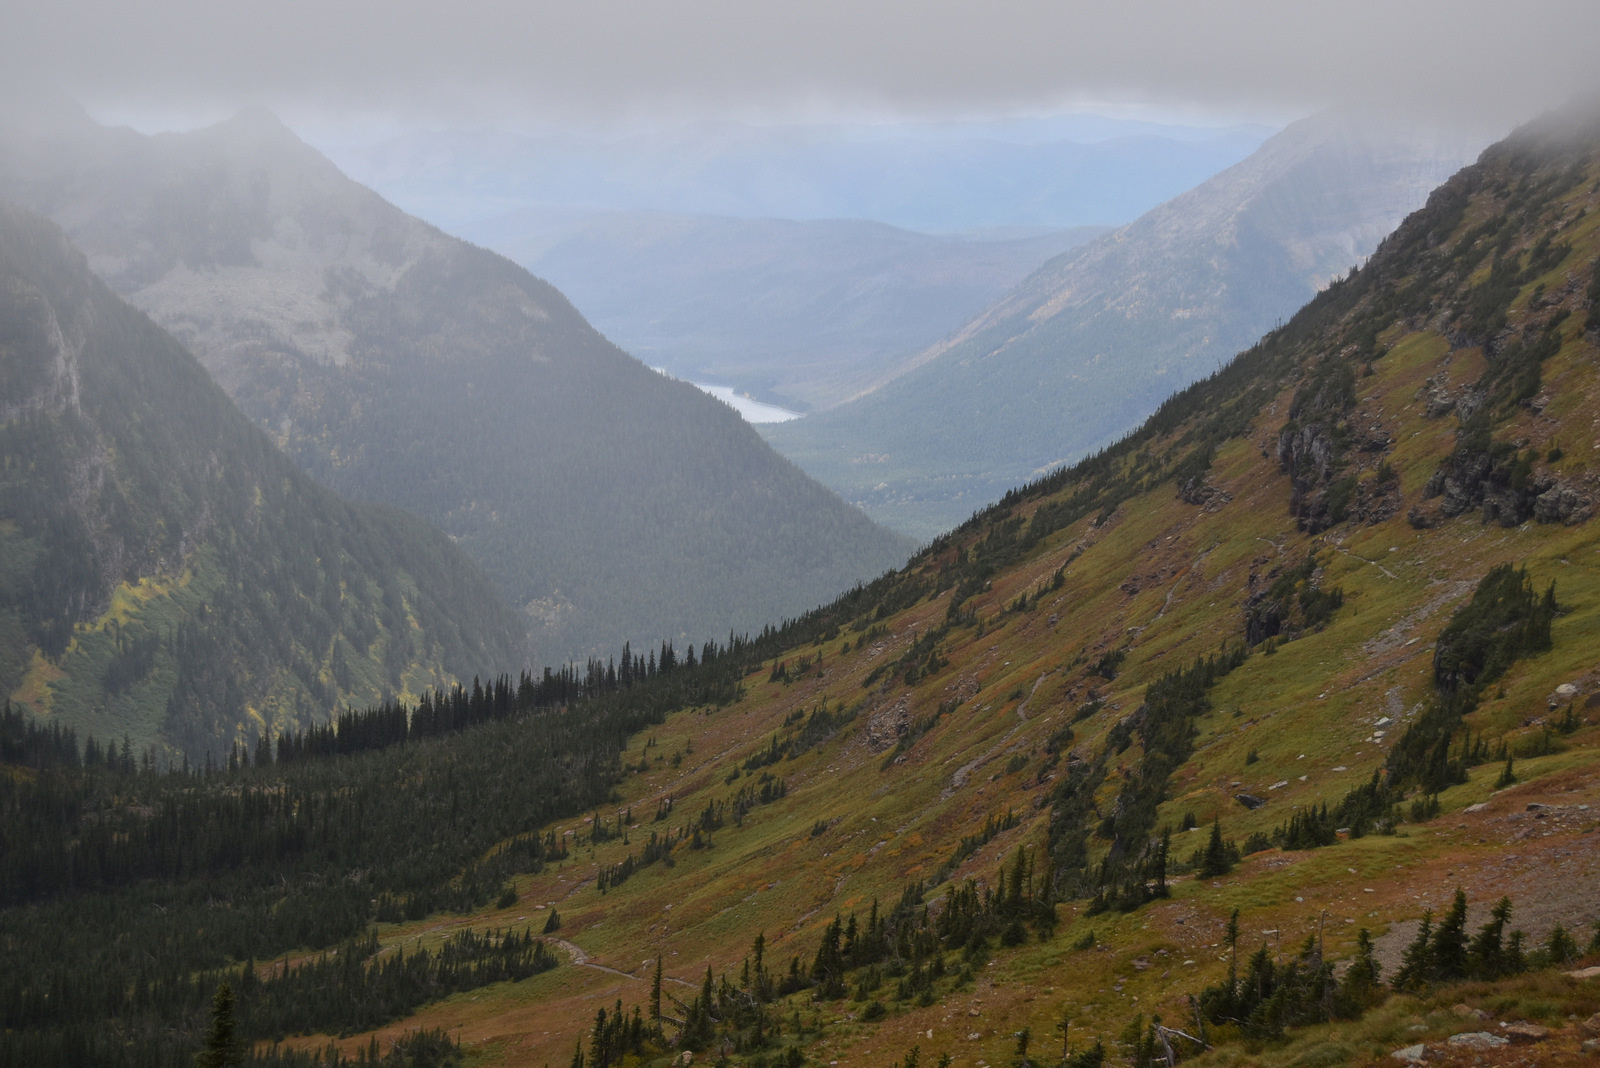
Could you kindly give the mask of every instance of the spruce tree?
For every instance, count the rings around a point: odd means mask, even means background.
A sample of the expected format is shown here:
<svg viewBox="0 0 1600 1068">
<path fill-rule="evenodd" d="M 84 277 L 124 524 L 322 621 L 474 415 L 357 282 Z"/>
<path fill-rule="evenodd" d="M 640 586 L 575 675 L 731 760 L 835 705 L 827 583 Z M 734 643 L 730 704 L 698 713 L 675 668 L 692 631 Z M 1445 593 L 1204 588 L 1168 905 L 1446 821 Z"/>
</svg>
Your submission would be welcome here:
<svg viewBox="0 0 1600 1068">
<path fill-rule="evenodd" d="M 1341 982 L 1338 996 L 1341 1014 L 1351 1018 L 1356 1018 L 1380 998 L 1380 979 L 1381 967 L 1376 958 L 1373 943 L 1369 931 L 1363 927 L 1358 933 L 1356 955 Z"/>
<path fill-rule="evenodd" d="M 1564 926 L 1558 923 L 1549 935 L 1543 951 L 1544 958 L 1550 964 L 1566 964 L 1578 958 L 1580 951 L 1575 939 L 1565 930 Z"/>
<path fill-rule="evenodd" d="M 1027 1055 L 1031 1037 L 1030 1028 L 1025 1027 L 1015 1034 L 1016 1042 L 1015 1051 L 1012 1062 L 1013 1068 L 1031 1068 L 1031 1063 Z"/>
<path fill-rule="evenodd" d="M 1212 878 L 1227 874 L 1232 867 L 1226 846 L 1220 830 L 1220 817 L 1213 821 L 1213 827 L 1202 860 L 1199 874 L 1203 878 Z"/>
<path fill-rule="evenodd" d="M 1527 961 L 1524 946 L 1526 935 L 1520 930 L 1513 930 L 1508 939 L 1505 952 L 1505 974 L 1510 975 L 1519 974 L 1527 969 Z"/>
<path fill-rule="evenodd" d="M 1508 752 L 1505 765 L 1495 784 L 1497 789 L 1503 789 L 1516 784 L 1519 781 L 1515 775 L 1512 755 Z"/>
<path fill-rule="evenodd" d="M 1395 989 L 1402 991 L 1419 989 L 1430 981 L 1433 973 L 1432 960 L 1432 938 L 1433 926 L 1431 910 L 1426 910 L 1419 925 L 1416 936 L 1404 952 L 1401 965 L 1392 982 Z"/>
<path fill-rule="evenodd" d="M 214 995 L 212 1006 L 212 1021 L 203 1050 L 194 1057 L 197 1068 L 229 1068 L 240 1063 L 240 1051 L 235 1041 L 235 1022 L 234 1018 L 235 996 L 230 984 L 222 982 Z"/>
<path fill-rule="evenodd" d="M 1451 981 L 1466 978 L 1468 964 L 1466 927 L 1467 901 L 1464 892 L 1458 887 L 1450 910 L 1434 932 L 1431 953 L 1432 978 L 1441 981 Z"/>
<path fill-rule="evenodd" d="M 1470 977 L 1481 979 L 1492 979 L 1508 973 L 1504 941 L 1505 928 L 1512 910 L 1510 897 L 1503 897 L 1492 909 L 1490 921 L 1481 927 L 1469 946 L 1467 967 Z"/>
</svg>

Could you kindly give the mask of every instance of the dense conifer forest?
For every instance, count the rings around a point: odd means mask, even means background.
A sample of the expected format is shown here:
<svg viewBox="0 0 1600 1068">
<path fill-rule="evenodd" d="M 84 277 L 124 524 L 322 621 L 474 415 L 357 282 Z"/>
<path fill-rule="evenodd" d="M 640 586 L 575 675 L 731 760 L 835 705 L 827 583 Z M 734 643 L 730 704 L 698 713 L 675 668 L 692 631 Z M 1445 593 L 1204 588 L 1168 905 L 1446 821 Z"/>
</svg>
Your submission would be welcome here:
<svg viewBox="0 0 1600 1068">
<path fill-rule="evenodd" d="M 604 808 L 627 769 L 618 757 L 627 738 L 680 708 L 722 705 L 738 698 L 745 675 L 779 650 L 828 631 L 882 591 L 862 586 L 834 605 L 760 634 L 678 651 L 670 641 L 641 655 L 626 645 L 618 657 L 427 693 L 412 707 L 393 702 L 343 713 L 328 725 L 233 747 L 220 762 L 166 764 L 124 742 L 83 739 L 55 724 L 44 728 L 7 704 L 0 721 L 0 947 L 17 966 L 0 974 L 0 1065 L 186 1065 L 206 1025 L 216 984 L 232 982 L 240 1040 L 272 1039 L 303 1031 L 367 1029 L 455 990 L 535 973 L 556 963 L 541 944 L 510 932 L 474 934 L 433 953 L 369 966 L 371 923 L 474 910 L 505 895 L 509 876 L 566 860 L 570 844 L 538 829 L 554 820 Z M 758 783 L 692 821 L 695 839 L 781 795 L 781 780 Z M 315 962 L 265 963 L 314 950 L 330 951 Z M 600 840 L 607 822 L 597 816 L 589 834 Z M 666 852 L 646 845 L 642 864 Z M 620 883 L 635 866 L 608 875 Z"/>
</svg>

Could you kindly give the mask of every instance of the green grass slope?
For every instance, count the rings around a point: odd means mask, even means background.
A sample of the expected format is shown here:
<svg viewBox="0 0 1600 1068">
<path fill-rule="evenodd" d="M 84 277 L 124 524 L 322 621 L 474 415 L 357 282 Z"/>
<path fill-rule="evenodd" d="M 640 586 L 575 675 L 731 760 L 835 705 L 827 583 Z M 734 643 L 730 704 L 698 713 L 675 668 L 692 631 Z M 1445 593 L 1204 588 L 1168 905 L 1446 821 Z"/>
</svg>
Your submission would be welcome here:
<svg viewBox="0 0 1600 1068">
<path fill-rule="evenodd" d="M 107 741 L 199 758 L 261 733 L 269 735 L 323 721 L 346 702 L 366 703 L 485 672 L 514 671 L 526 662 L 522 629 L 479 570 L 441 534 L 391 507 L 347 503 L 299 472 L 228 399 L 189 353 L 90 274 L 82 256 L 51 223 L 11 206 L 0 207 L 0 457 L 0 691 L 48 720 Z"/>
<path fill-rule="evenodd" d="M 795 957 L 807 977 L 833 917 L 888 912 L 910 884 L 937 915 L 968 875 L 994 888 L 1019 848 L 1033 858 L 1035 880 L 1052 863 L 1059 927 L 1011 946 L 998 930 L 977 953 L 943 947 L 943 975 L 917 990 L 929 959 L 920 952 L 848 974 L 838 998 L 811 988 L 770 1005 L 767 1045 L 753 1046 L 748 1023 L 711 1047 L 737 1063 L 771 1062 L 793 1044 L 810 1063 L 904 1064 L 907 1054 L 983 1066 L 1017 1059 L 1017 1032 L 1030 1029 L 1034 1063 L 1057 1062 L 1063 1018 L 1076 1051 L 1102 1039 L 1114 1057 L 1138 1053 L 1121 1035 L 1136 1014 L 1194 1031 L 1190 995 L 1227 977 L 1227 917 L 1241 909 L 1240 963 L 1261 948 L 1282 965 L 1316 932 L 1330 961 L 1351 959 L 1366 928 L 1388 979 L 1424 907 L 1443 915 L 1461 886 L 1474 930 L 1504 893 L 1532 950 L 1562 923 L 1585 943 L 1600 910 L 1589 889 L 1600 869 L 1599 723 L 1600 546 L 1588 513 L 1595 498 L 1596 335 L 1588 326 L 1600 246 L 1600 128 L 1566 118 L 1522 131 L 1438 191 L 1364 267 L 1218 374 L 1172 399 L 1138 434 L 1071 470 L 1026 488 L 932 546 L 904 571 L 809 621 L 796 642 L 747 677 L 742 701 L 680 712 L 629 744 L 611 820 L 631 814 L 630 840 L 594 837 L 588 820 L 557 824 L 580 848 L 572 861 L 518 881 L 516 904 L 469 922 L 561 915 L 561 935 L 585 957 L 561 982 L 444 1000 L 395 1027 L 451 1027 L 478 1064 L 550 1063 L 589 1043 L 596 1008 L 648 1003 L 654 959 L 665 961 L 669 1016 L 684 1019 L 708 964 L 738 996 L 758 933 L 775 976 Z M 1448 1036 L 1522 1018 L 1550 1027 L 1535 1062 L 1580 1064 L 1585 1035 L 1568 1020 L 1600 1009 L 1597 984 L 1542 971 L 1533 977 L 1396 994 L 1358 1020 L 1305 1026 L 1268 1041 L 1213 1024 L 1203 1064 L 1362 1064 L 1419 1041 L 1453 1064 Z M 1465 704 L 1451 706 L 1434 665 L 1441 641 L 1459 651 L 1478 584 L 1498 565 L 1525 567 L 1537 599 L 1555 583 L 1548 649 L 1523 648 Z M 1290 834 L 1368 783 L 1376 771 L 1397 804 L 1317 849 Z M 1159 680 L 1227 649 L 1244 657 L 1177 715 Z M 785 795 L 714 831 L 705 813 L 766 773 L 784 781 Z M 599 880 L 653 834 L 705 832 L 617 886 Z M 1219 877 L 1197 878 L 1211 822 L 1248 855 Z M 1152 873 L 1135 865 L 1171 829 L 1167 896 L 1127 899 Z M 1447 707 L 1444 781 L 1407 756 Z M 437 922 L 388 931 L 383 938 L 436 937 Z M 1473 488 L 1443 488 L 1467 465 L 1482 475 Z M 1506 754 L 1513 758 L 1515 785 L 1499 785 Z"/>
</svg>

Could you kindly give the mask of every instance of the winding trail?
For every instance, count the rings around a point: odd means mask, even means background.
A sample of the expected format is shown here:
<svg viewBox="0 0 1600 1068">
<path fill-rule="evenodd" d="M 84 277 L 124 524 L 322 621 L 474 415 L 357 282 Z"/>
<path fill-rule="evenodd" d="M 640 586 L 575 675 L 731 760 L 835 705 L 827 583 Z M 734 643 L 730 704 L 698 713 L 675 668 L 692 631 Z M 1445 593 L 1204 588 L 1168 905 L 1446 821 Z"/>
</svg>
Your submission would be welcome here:
<svg viewBox="0 0 1600 1068">
<path fill-rule="evenodd" d="M 573 942 L 564 939 L 545 937 L 544 941 L 560 948 L 572 956 L 572 965 L 591 968 L 613 975 L 637 981 L 644 981 L 640 976 L 593 962 L 589 958 L 585 950 Z M 677 984 L 685 987 L 694 988 L 694 984 L 663 974 L 663 981 Z"/>
<path fill-rule="evenodd" d="M 1377 568 L 1384 575 L 1391 580 L 1395 580 L 1399 577 L 1393 573 L 1376 560 L 1368 559 L 1338 545 L 1333 547 L 1339 552 L 1347 556 Z"/>
</svg>

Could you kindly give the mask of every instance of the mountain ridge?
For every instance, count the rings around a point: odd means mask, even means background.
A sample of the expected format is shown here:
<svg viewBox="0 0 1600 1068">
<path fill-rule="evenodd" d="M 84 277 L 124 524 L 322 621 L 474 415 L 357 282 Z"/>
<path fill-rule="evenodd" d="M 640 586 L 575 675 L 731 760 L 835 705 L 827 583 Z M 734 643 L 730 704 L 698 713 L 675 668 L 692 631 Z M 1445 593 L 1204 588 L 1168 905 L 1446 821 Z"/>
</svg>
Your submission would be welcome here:
<svg viewBox="0 0 1600 1068">
<path fill-rule="evenodd" d="M 728 384 L 790 408 L 824 408 L 864 392 L 897 373 L 899 361 L 957 326 L 1050 257 L 1103 231 L 1096 227 L 1004 240 L 928 236 L 866 220 L 745 220 L 646 213 L 611 213 L 586 219 L 536 254 L 509 229 L 488 226 L 471 232 L 557 284 L 610 336 L 646 362 L 695 381 Z"/>
<path fill-rule="evenodd" d="M 326 719 L 342 701 L 364 701 L 526 665 L 526 640 L 476 567 L 423 522 L 391 508 L 346 503 L 293 468 L 171 337 L 109 292 L 54 225 L 0 201 L 0 272 L 3 276 L 6 370 L 0 419 L 7 473 L 2 480 L 5 534 L 3 691 L 52 721 L 113 742 L 121 734 L 166 756 L 218 754 L 236 740 L 295 729 Z"/>
<path fill-rule="evenodd" d="M 655 374 L 598 335 L 559 292 L 498 255 L 449 237 L 359 187 L 267 113 L 257 111 L 204 131 L 151 137 L 100 128 L 88 120 L 38 136 L 14 119 L 0 148 L 0 187 L 63 222 L 99 272 L 191 347 L 244 410 L 303 468 L 345 495 L 404 507 L 445 530 L 489 573 L 507 601 L 523 612 L 542 659 L 580 658 L 625 638 L 642 644 L 760 626 L 767 618 L 797 613 L 903 560 L 911 542 L 876 526 L 773 452 L 725 406 L 685 384 Z"/>
<path fill-rule="evenodd" d="M 1117 439 L 1165 397 L 1241 350 L 1350 267 L 1467 156 L 1462 143 L 1437 135 L 1427 138 L 1366 113 L 1338 112 L 1304 119 L 1265 141 L 1253 156 L 1108 235 L 1050 261 L 980 315 L 905 364 L 906 372 L 865 397 L 802 425 L 767 427 L 767 439 L 851 500 L 928 538 L 1015 484 Z M 946 422 L 937 427 L 913 414 L 920 410 L 941 410 Z"/>
</svg>

